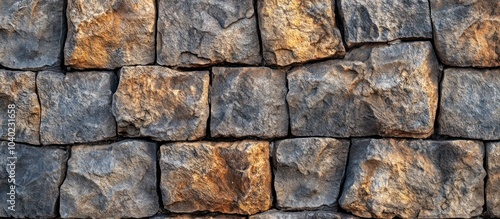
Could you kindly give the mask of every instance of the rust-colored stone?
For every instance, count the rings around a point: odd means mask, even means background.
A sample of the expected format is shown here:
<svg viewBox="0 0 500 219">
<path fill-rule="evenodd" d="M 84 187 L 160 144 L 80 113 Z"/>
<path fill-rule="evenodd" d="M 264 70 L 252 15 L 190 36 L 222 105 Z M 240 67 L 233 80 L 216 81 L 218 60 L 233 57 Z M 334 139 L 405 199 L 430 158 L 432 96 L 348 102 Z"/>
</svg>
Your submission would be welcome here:
<svg viewBox="0 0 500 219">
<path fill-rule="evenodd" d="M 112 69 L 126 65 L 150 64 L 154 62 L 155 52 L 155 25 L 156 13 L 154 0 L 135 0 L 131 1 L 113 0 L 106 1 L 98 0 L 69 0 L 67 8 L 68 26 L 68 35 L 65 46 L 65 64 L 70 67 L 78 69 L 95 68 Z"/>
<path fill-rule="evenodd" d="M 205 211 L 240 214 L 253 214 L 270 209 L 272 204 L 271 191 L 271 172 L 269 158 L 269 143 L 264 141 L 253 141 L 247 140 L 238 142 L 199 142 L 171 143 L 161 146 L 160 150 L 161 186 L 164 207 L 170 211 L 187 213 L 185 212 Z"/>
<path fill-rule="evenodd" d="M 335 0 L 315 0 L 311 1 L 295 0 L 258 0 L 259 21 L 262 40 L 263 54 L 265 61 L 269 64 L 274 65 L 285 66 L 294 63 L 330 57 L 340 57 L 345 54 L 345 50 L 340 32 L 336 25 L 334 9 L 335 4 Z"/>
</svg>

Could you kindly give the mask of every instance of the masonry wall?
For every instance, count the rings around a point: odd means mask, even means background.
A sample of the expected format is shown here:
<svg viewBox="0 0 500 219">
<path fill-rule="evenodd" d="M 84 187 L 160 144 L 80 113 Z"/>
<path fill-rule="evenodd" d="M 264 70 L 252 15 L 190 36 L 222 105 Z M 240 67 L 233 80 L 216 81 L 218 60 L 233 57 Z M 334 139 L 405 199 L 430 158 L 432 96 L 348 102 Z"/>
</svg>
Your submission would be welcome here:
<svg viewBox="0 0 500 219">
<path fill-rule="evenodd" d="M 0 5 L 0 192 L 0 217 L 33 218 L 252 218 L 417 218 L 441 218 L 500 217 L 500 0 L 451 1 L 443 0 L 311 0 L 130 0 L 1 0 Z"/>
</svg>

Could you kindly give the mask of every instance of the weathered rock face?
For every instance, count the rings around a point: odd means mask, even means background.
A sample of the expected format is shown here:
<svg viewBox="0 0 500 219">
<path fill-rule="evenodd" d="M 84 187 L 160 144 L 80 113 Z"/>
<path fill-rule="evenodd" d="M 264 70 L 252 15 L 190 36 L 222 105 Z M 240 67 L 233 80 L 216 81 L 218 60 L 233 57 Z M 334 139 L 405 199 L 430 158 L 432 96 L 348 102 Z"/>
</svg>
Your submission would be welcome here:
<svg viewBox="0 0 500 219">
<path fill-rule="evenodd" d="M 158 22 L 157 45 L 158 63 L 162 65 L 190 67 L 203 66 L 225 62 L 256 65 L 260 63 L 261 59 L 257 27 L 252 0 L 217 0 L 209 1 L 187 0 L 183 1 L 171 0 L 159 0 L 159 13 Z"/>
<path fill-rule="evenodd" d="M 380 47 L 363 47 L 353 50 L 345 57 L 349 60 L 334 60 L 302 66 L 294 69 L 287 76 L 289 89 L 287 100 L 290 111 L 292 134 L 298 136 L 324 136 L 343 137 L 377 135 L 393 137 L 427 137 L 432 135 L 438 99 L 438 81 L 439 67 L 430 43 L 426 42 L 417 42 L 398 44 Z"/>
<path fill-rule="evenodd" d="M 500 140 L 500 109 L 499 105 L 500 101 L 500 70 L 485 70 L 463 69 L 446 69 L 442 83 L 439 122 L 439 134 L 458 137 L 489 140 Z"/>
<path fill-rule="evenodd" d="M 166 216 L 156 216 L 151 219 L 244 219 L 247 218 L 243 216 L 231 215 L 224 215 L 206 216 L 199 216 L 189 215 L 185 214 L 187 215 Z"/>
<path fill-rule="evenodd" d="M 154 0 L 135 0 L 131 1 L 109 0 L 105 1 L 99 0 L 69 0 L 67 6 L 68 28 L 68 34 L 64 50 L 65 54 L 65 64 L 74 69 L 95 68 L 112 69 L 126 65 L 130 65 L 149 64 L 154 62 L 155 56 L 155 32 L 156 12 Z"/>
<path fill-rule="evenodd" d="M 347 45 L 352 46 L 364 43 L 375 42 L 385 42 L 398 39 L 411 38 L 432 38 L 432 30 L 430 16 L 429 4 L 428 0 L 414 0 L 410 1 L 388 0 L 379 0 L 375 1 L 371 0 L 337 0 L 340 6 L 339 8 L 340 15 L 343 21 Z"/>
<path fill-rule="evenodd" d="M 125 67 L 121 69 L 120 76 L 120 83 L 114 96 L 113 107 L 113 112 L 116 117 L 119 134 L 129 137 L 150 137 L 155 140 L 163 141 L 184 140 L 195 140 L 204 137 L 206 133 L 206 127 L 209 114 L 208 96 L 210 79 L 208 71 L 192 72 L 182 72 L 163 67 L 155 66 L 139 66 L 137 67 Z"/>
<path fill-rule="evenodd" d="M 500 217 L 500 142 L 492 142 L 486 144 L 486 152 L 487 164 L 486 162 L 487 168 L 488 178 L 486 184 L 486 209 L 489 215 L 493 217 Z"/>
<path fill-rule="evenodd" d="M 450 0 L 430 0 L 434 32 L 434 39 L 436 50 L 441 61 L 445 64 L 453 66 L 472 66 L 489 67 L 500 66 L 500 9 L 500 1 L 494 0 L 448 1 Z"/>
<path fill-rule="evenodd" d="M 15 141 L 33 144 L 40 144 L 39 138 L 40 118 L 40 106 L 36 92 L 36 74 L 33 72 L 9 71 L 5 70 L 0 70 L 0 112 L 2 112 L 2 116 L 0 120 L 0 139 L 5 140 L 9 138 L 8 133 L 8 129 L 13 127 L 8 125 L 10 113 L 8 113 L 10 103 L 15 105 L 15 121 L 10 121 L 15 123 Z"/>
<path fill-rule="evenodd" d="M 311 219 L 353 219 L 357 217 L 354 217 L 354 216 L 336 212 L 328 211 L 312 211 L 290 212 L 285 212 L 273 210 L 266 212 L 250 216 L 249 219 L 298 219 L 302 218 Z"/>
<path fill-rule="evenodd" d="M 64 0 L 2 0 L 0 3 L 0 65 L 11 68 L 18 69 L 40 69 L 60 65 L 62 46 L 65 34 L 63 9 L 64 11 Z"/>
<path fill-rule="evenodd" d="M 33 218 L 53 218 L 57 216 L 56 205 L 59 195 L 59 188 L 65 176 L 68 154 L 65 150 L 51 147 L 36 147 L 19 144 L 15 144 L 14 149 L 15 154 L 11 156 L 8 147 L 8 142 L 0 141 L 0 161 L 2 165 L 2 171 L 0 171 L 0 191 L 5 199 L 1 202 L 0 217 Z M 10 205 L 8 201 L 11 195 L 7 193 L 14 193 L 15 211 L 9 209 Z M 8 182 L 13 179 L 15 180 L 15 191 L 11 191 L 10 186 L 14 185 Z M 14 162 L 14 165 L 6 165 Z M 14 166 L 14 172 L 10 172 Z"/>
<path fill-rule="evenodd" d="M 345 55 L 345 50 L 342 41 L 341 35 L 336 25 L 334 12 L 335 0 L 315 0 L 311 1 L 291 0 L 258 0 L 259 21 L 262 40 L 263 54 L 265 61 L 269 64 L 274 65 L 285 66 L 294 63 L 329 57 L 339 57 Z"/>
<path fill-rule="evenodd" d="M 271 189 L 271 172 L 269 160 L 269 143 L 262 141 L 251 141 L 247 140 L 238 142 L 214 142 L 172 143 L 161 146 L 160 150 L 161 186 L 163 204 L 166 209 L 173 212 L 186 212 L 205 211 L 240 214 L 254 214 L 268 209 L 272 206 Z"/>
<path fill-rule="evenodd" d="M 159 208 L 158 198 L 156 187 L 156 144 L 147 142 L 135 140 L 126 140 L 109 145 L 89 146 L 91 145 L 73 146 L 71 150 L 71 157 L 68 162 L 68 171 L 66 179 L 61 187 L 60 214 L 62 218 L 85 218 L 89 217 L 96 218 L 119 218 L 128 217 L 135 218 L 152 216 L 158 212 Z"/>
<path fill-rule="evenodd" d="M 362 217 L 392 218 L 396 216 L 403 218 L 413 218 L 417 217 L 430 218 L 468 218 L 481 214 L 484 202 L 484 182 L 485 172 L 483 168 L 484 146 L 481 142 L 460 140 L 456 141 L 436 141 L 381 139 L 364 139 L 352 141 L 348 167 L 343 191 L 339 202 L 342 208 Z"/>
<path fill-rule="evenodd" d="M 285 98 L 287 93 L 286 80 L 286 72 L 279 70 L 273 70 L 269 68 L 261 67 L 231 68 L 213 67 L 213 78 L 211 96 L 211 115 L 210 128 L 212 137 L 241 137 L 252 136 L 264 138 L 273 138 L 286 136 L 288 132 L 288 115 Z"/>
<path fill-rule="evenodd" d="M 111 111 L 112 91 L 116 85 L 116 76 L 111 72 L 79 72 L 65 74 L 57 72 L 46 71 L 38 73 L 37 82 L 37 88 L 41 103 L 41 123 L 40 128 L 41 142 L 43 145 L 54 144 L 67 144 L 100 141 L 110 139 L 116 136 L 116 123 Z"/>
<path fill-rule="evenodd" d="M 298 138 L 296 139 L 288 139 L 275 142 L 275 171 L 274 184 L 276 192 L 277 204 L 278 208 L 285 208 L 304 209 L 325 206 L 333 206 L 336 204 L 344 174 L 350 144 L 348 140 L 338 140 L 331 138 Z"/>
</svg>

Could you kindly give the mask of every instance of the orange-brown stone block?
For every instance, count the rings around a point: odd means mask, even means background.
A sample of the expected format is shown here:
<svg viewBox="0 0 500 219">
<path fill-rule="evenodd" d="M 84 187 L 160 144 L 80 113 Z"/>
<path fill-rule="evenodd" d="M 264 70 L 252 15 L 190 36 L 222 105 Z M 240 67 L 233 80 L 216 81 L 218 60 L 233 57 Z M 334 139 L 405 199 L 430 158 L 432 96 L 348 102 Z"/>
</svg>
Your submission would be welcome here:
<svg viewBox="0 0 500 219">
<path fill-rule="evenodd" d="M 259 22 L 262 40 L 263 56 L 267 64 L 274 65 L 285 66 L 294 63 L 302 62 L 330 57 L 342 57 L 345 53 L 341 34 L 337 26 L 335 20 L 335 1 L 329 0 L 316 0 L 312 1 L 294 0 L 258 0 Z"/>
<path fill-rule="evenodd" d="M 65 65 L 77 69 L 93 68 L 106 69 L 112 69 L 127 65 L 149 64 L 154 62 L 155 54 L 155 28 L 156 12 L 154 0 L 135 0 L 131 1 L 113 0 L 101 1 L 103 0 L 69 0 L 67 6 L 68 28 L 68 34 L 65 46 Z"/>
<path fill-rule="evenodd" d="M 254 141 L 246 140 L 238 142 L 199 142 L 171 143 L 163 145 L 160 149 L 161 186 L 163 204 L 166 209 L 173 212 L 187 212 L 206 211 L 237 214 L 253 214 L 270 209 L 272 204 L 271 189 L 272 178 L 269 157 L 269 143 L 264 141 Z"/>
</svg>

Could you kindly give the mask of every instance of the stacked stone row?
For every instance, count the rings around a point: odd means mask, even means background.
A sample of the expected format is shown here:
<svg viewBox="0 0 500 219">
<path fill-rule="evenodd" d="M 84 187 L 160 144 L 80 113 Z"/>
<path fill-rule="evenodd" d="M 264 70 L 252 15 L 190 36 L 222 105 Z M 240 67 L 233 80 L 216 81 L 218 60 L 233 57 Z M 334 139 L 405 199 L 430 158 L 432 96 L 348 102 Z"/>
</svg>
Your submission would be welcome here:
<svg viewBox="0 0 500 219">
<path fill-rule="evenodd" d="M 349 212 L 360 217 L 442 218 L 447 217 L 500 216 L 500 11 L 500 2 L 495 0 L 460 2 L 437 0 L 396 1 L 392 0 L 241 1 L 151 0 L 118 1 L 108 0 L 0 1 L 0 109 L 5 113 L 9 104 L 16 104 L 16 203 L 16 212 L 10 211 L 6 202 L 1 203 L 0 217 L 23 217 L 102 218 L 106 217 L 205 218 L 350 218 L 354 216 L 335 211 Z M 7 164 L 9 157 L 6 117 L 0 121 L 0 164 Z M 9 193 L 9 171 L 0 171 L 0 192 Z"/>
</svg>

